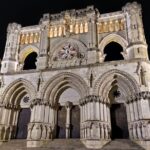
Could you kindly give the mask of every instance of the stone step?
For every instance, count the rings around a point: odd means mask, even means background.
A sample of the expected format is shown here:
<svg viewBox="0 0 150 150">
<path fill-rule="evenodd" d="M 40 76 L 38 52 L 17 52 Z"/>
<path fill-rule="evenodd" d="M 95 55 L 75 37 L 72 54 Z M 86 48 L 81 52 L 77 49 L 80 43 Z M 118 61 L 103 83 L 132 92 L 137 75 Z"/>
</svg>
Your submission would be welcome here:
<svg viewBox="0 0 150 150">
<path fill-rule="evenodd" d="M 134 143 L 128 139 L 116 139 L 112 141 L 108 144 L 103 147 L 102 150 L 145 150 L 143 148 Z"/>
<path fill-rule="evenodd" d="M 52 141 L 47 142 L 49 143 L 43 146 L 45 147 L 39 148 L 26 148 L 26 140 L 12 140 L 3 144 L 0 146 L 0 150 L 91 150 L 93 149 L 88 149 L 83 145 L 79 139 L 56 139 Z M 129 140 L 125 139 L 118 139 L 111 141 L 111 142 L 104 146 L 101 150 L 144 150 L 144 149 L 134 143 Z"/>
</svg>

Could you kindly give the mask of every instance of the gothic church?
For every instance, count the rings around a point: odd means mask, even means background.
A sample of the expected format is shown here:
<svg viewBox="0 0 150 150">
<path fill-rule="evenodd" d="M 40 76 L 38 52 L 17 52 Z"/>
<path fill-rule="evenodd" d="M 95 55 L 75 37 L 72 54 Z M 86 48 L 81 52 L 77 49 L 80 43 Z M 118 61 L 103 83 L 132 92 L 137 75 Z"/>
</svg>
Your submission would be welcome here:
<svg viewBox="0 0 150 150">
<path fill-rule="evenodd" d="M 92 6 L 88 6 L 87 8 L 78 10 L 69 10 L 56 14 L 44 14 L 40 20 L 38 25 L 23 27 L 19 24 L 15 23 L 9 23 L 7 30 L 7 39 L 3 58 L 1 63 L 0 84 L 0 142 L 1 144 L 12 139 L 26 139 L 27 147 L 40 147 L 47 141 L 51 142 L 51 139 L 66 138 L 79 138 L 87 148 L 97 149 L 102 147 L 107 143 L 114 139 L 129 139 L 148 150 L 150 147 L 150 62 L 148 56 L 147 45 L 144 33 L 142 20 L 141 5 L 135 2 L 128 3 L 119 11 L 103 14 L 97 9 Z"/>
</svg>

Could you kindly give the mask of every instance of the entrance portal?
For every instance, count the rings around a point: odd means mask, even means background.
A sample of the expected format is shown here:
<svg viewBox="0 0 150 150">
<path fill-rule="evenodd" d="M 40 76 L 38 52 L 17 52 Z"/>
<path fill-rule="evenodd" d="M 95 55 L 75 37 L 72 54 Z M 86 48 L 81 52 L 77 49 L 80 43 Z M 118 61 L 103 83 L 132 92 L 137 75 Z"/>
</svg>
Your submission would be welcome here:
<svg viewBox="0 0 150 150">
<path fill-rule="evenodd" d="M 71 138 L 80 138 L 80 109 L 78 105 L 76 105 L 72 107 L 71 114 Z"/>
<path fill-rule="evenodd" d="M 57 119 L 58 119 L 57 122 L 57 133 L 56 137 L 59 138 L 66 138 L 66 110 L 65 106 L 60 106 L 62 107 L 59 107 Z"/>
<path fill-rule="evenodd" d="M 70 110 L 70 129 L 69 129 L 70 131 L 69 138 L 80 138 L 80 109 L 78 105 L 74 105 Z M 59 138 L 66 138 L 66 123 L 67 119 L 66 121 L 67 114 L 66 107 L 64 106 L 60 106 L 58 111 L 57 122 L 57 130 L 56 134 L 57 133 L 56 137 Z"/>
<path fill-rule="evenodd" d="M 19 114 L 17 128 L 16 139 L 26 139 L 27 137 L 27 130 L 28 124 L 30 120 L 30 117 L 31 113 L 30 108 L 25 108 L 21 109 L 21 110 Z"/>
<path fill-rule="evenodd" d="M 127 121 L 126 109 L 123 103 L 119 103 L 121 104 L 112 104 L 111 107 L 111 125 L 112 129 L 111 138 L 114 139 L 125 139 L 129 138 L 128 126 Z"/>
</svg>

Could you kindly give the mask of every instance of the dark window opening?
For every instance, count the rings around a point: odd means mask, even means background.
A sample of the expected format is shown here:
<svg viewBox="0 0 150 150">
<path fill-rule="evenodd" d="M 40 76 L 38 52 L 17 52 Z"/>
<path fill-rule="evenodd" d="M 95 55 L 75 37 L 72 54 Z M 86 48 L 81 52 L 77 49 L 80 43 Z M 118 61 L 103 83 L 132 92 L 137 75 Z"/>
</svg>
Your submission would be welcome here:
<svg viewBox="0 0 150 150">
<path fill-rule="evenodd" d="M 37 69 L 36 68 L 36 63 L 37 59 L 36 61 L 37 55 L 37 53 L 35 52 L 33 52 L 27 56 L 24 62 L 23 70 Z"/>
<path fill-rule="evenodd" d="M 105 62 L 108 61 L 123 60 L 124 60 L 123 56 L 122 56 L 121 52 L 123 52 L 123 49 L 121 45 L 115 42 L 112 42 L 110 43 L 106 46 L 104 50 L 104 54 L 106 54 L 105 61 L 104 59 Z"/>
</svg>

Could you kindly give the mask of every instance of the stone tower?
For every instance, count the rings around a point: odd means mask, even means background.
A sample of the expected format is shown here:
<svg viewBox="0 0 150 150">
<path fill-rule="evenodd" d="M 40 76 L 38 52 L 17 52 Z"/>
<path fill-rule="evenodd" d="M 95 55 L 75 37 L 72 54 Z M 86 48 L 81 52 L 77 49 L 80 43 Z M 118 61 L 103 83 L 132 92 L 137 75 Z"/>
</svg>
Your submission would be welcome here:
<svg viewBox="0 0 150 150">
<path fill-rule="evenodd" d="M 69 10 L 56 14 L 44 14 L 38 25 L 23 27 L 15 22 L 8 25 L 7 34 L 7 39 L 3 59 L 1 64 L 0 85 L 0 141 L 3 142 L 14 138 L 21 139 L 19 138 L 27 139 L 27 147 L 40 147 L 47 141 L 52 138 L 80 138 L 83 143 L 89 148 L 100 148 L 110 141 L 116 138 L 128 138 L 147 149 L 150 147 L 150 97 L 150 64 L 148 56 L 146 39 L 145 38 L 142 20 L 141 5 L 135 2 L 127 3 L 120 11 L 104 14 L 100 14 L 99 10 L 92 6 L 79 10 Z"/>
</svg>

